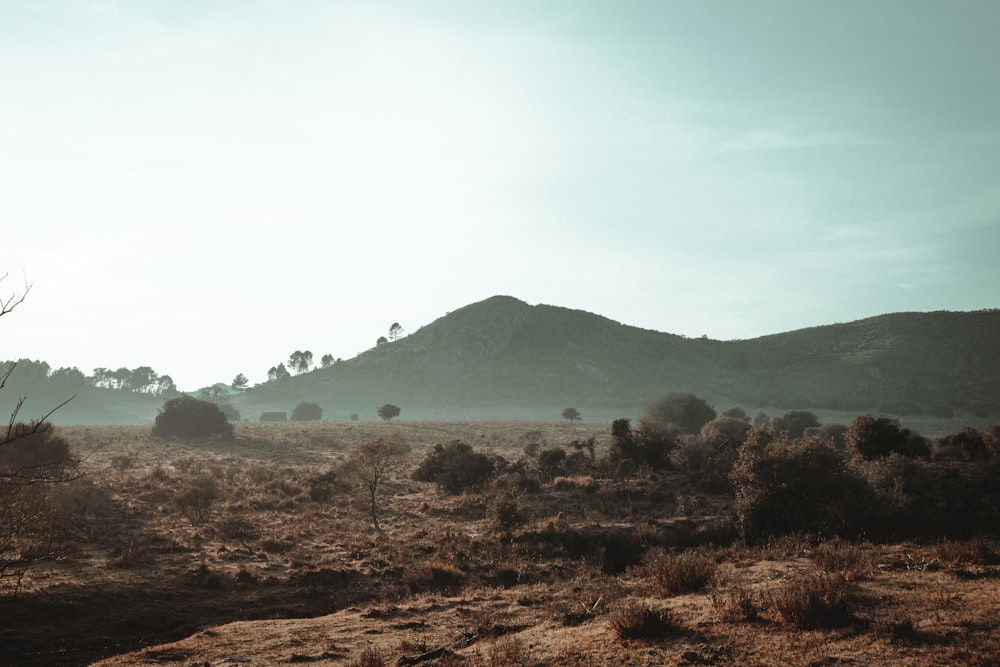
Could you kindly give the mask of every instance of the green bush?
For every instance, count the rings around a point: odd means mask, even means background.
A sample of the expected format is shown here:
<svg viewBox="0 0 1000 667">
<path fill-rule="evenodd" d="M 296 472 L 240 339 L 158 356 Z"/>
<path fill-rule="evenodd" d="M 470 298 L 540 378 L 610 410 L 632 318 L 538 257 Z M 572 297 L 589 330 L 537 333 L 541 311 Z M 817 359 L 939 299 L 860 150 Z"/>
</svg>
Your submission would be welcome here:
<svg viewBox="0 0 1000 667">
<path fill-rule="evenodd" d="M 678 428 L 681 433 L 690 434 L 696 433 L 708 422 L 717 416 L 715 410 L 704 400 L 691 393 L 678 393 L 674 392 L 660 396 L 647 404 L 645 408 L 646 415 L 650 421 L 657 422 L 663 425 L 672 424 Z"/>
<path fill-rule="evenodd" d="M 842 424 L 832 423 L 827 423 L 815 428 L 810 428 L 806 430 L 805 435 L 818 437 L 818 438 L 827 442 L 836 449 L 843 450 L 846 448 L 846 434 L 848 427 Z"/>
<path fill-rule="evenodd" d="M 444 444 L 436 444 L 434 449 L 420 464 L 412 476 L 414 480 L 435 483 L 445 492 L 455 494 L 471 489 L 481 487 L 495 475 L 502 460 L 473 450 L 472 446 L 457 440 Z"/>
<path fill-rule="evenodd" d="M 231 403 L 225 402 L 217 404 L 222 412 L 223 412 L 230 423 L 237 423 L 242 419 L 241 414 Z"/>
<path fill-rule="evenodd" d="M 938 445 L 932 454 L 936 460 L 946 459 L 975 461 L 988 459 L 990 455 L 990 445 L 986 434 L 971 427 L 966 427 L 961 431 L 945 436 L 938 441 Z"/>
<path fill-rule="evenodd" d="M 321 407 L 317 403 L 299 402 L 293 410 L 290 417 L 291 421 L 317 421 L 322 419 L 323 412 Z"/>
<path fill-rule="evenodd" d="M 567 459 L 567 454 L 562 448 L 556 447 L 540 451 L 538 455 L 538 463 L 539 473 L 543 481 L 550 481 L 557 476 L 566 474 L 565 464 Z"/>
<path fill-rule="evenodd" d="M 670 464 L 670 454 L 678 444 L 676 430 L 670 426 L 645 419 L 641 420 L 637 428 L 632 430 L 629 418 L 622 418 L 614 421 L 612 425 L 612 441 L 609 456 L 612 463 L 617 466 L 628 460 L 635 465 L 646 465 L 652 468 L 664 468 Z"/>
<path fill-rule="evenodd" d="M 682 439 L 673 452 L 673 459 L 678 468 L 684 472 L 689 482 L 702 490 L 714 492 L 729 492 L 731 488 L 728 477 L 737 457 L 737 451 L 751 428 L 748 422 L 737 418 L 724 416 L 715 419 L 704 425 L 697 436 L 688 436 Z"/>
<path fill-rule="evenodd" d="M 848 466 L 844 454 L 818 439 L 807 438 L 795 444 L 784 438 L 775 439 L 773 432 L 763 428 L 752 430 L 742 448 L 730 477 L 735 493 L 734 509 L 742 536 L 749 542 L 795 532 L 809 532 L 821 535 L 855 536 L 863 529 L 873 502 L 871 489 L 864 478 Z"/>
<path fill-rule="evenodd" d="M 884 457 L 896 453 L 912 458 L 917 457 L 926 457 L 930 455 L 930 448 L 926 439 L 911 430 L 901 427 L 897 420 L 886 417 L 877 417 L 867 414 L 858 417 L 851 423 L 845 435 L 845 440 L 848 450 L 855 456 L 868 460 Z"/>
<path fill-rule="evenodd" d="M 807 429 L 818 427 L 820 425 L 817 417 L 813 412 L 802 410 L 792 410 L 774 419 L 772 423 L 772 427 L 776 433 L 786 432 L 788 439 L 797 439 L 803 437 Z"/>
<path fill-rule="evenodd" d="M 152 431 L 155 437 L 187 439 L 216 436 L 233 436 L 233 427 L 222 410 L 216 404 L 191 397 L 187 395 L 182 396 L 166 401 L 157 415 Z"/>
</svg>

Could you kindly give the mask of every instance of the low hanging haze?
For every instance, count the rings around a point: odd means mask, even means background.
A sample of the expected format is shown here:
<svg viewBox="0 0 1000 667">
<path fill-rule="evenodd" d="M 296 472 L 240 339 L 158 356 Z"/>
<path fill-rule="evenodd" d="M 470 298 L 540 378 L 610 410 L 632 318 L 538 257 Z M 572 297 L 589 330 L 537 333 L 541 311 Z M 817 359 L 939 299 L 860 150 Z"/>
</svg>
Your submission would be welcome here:
<svg viewBox="0 0 1000 667">
<path fill-rule="evenodd" d="M 30 358 L 82 369 L 151 366 L 187 391 L 245 373 L 254 384 L 297 349 L 351 359 L 398 322 L 408 334 L 451 311 L 497 294 L 593 312 L 630 325 L 690 336 L 745 338 L 899 311 L 974 310 L 1000 305 L 1000 1 L 824 0 L 473 1 L 201 0 L 0 0 L 0 274 L 3 299 L 32 286 L 23 304 L 0 321 L 0 359 Z"/>
</svg>

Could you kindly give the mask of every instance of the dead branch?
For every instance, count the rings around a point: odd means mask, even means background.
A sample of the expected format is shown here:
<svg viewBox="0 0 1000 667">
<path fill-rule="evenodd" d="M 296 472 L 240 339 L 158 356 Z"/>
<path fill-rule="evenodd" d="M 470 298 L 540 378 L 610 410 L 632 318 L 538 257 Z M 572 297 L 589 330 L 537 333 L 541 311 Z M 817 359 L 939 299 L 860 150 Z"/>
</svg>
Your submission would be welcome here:
<svg viewBox="0 0 1000 667">
<path fill-rule="evenodd" d="M 16 291 L 12 292 L 11 296 L 5 299 L 0 299 L 0 317 L 12 311 L 24 301 L 33 284 L 31 284 L 25 281 L 25 288 L 20 294 Z M 0 279 L 0 283 L 7 278 L 8 274 L 5 273 Z"/>
</svg>

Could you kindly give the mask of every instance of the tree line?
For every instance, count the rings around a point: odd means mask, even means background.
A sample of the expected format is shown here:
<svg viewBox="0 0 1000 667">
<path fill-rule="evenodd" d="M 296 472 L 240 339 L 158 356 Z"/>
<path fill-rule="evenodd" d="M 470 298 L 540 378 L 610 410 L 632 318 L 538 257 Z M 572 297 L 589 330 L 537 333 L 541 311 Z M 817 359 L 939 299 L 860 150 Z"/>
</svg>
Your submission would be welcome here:
<svg viewBox="0 0 1000 667">
<path fill-rule="evenodd" d="M 87 387 L 94 387 L 125 391 L 156 396 L 167 396 L 178 392 L 175 382 L 169 375 L 159 374 L 150 366 L 142 366 L 132 369 L 121 367 L 117 369 L 95 368 L 91 375 L 87 375 L 76 367 L 62 367 L 54 369 L 47 362 L 28 359 L 20 359 L 0 362 L 0 369 L 12 369 L 11 377 L 20 385 L 31 387 L 44 383 L 72 391 Z"/>
</svg>

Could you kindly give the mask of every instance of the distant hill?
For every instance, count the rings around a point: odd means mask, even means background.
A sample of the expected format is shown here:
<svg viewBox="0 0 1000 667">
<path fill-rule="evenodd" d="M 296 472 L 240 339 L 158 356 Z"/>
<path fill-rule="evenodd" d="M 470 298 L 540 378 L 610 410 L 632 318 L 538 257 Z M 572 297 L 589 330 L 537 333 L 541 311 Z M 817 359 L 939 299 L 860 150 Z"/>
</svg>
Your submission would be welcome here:
<svg viewBox="0 0 1000 667">
<path fill-rule="evenodd" d="M 695 339 L 632 327 L 588 312 L 547 305 L 533 306 L 508 296 L 497 296 L 457 309 L 399 340 L 383 344 L 350 359 L 288 379 L 262 384 L 230 399 L 245 419 L 256 420 L 263 411 L 288 411 L 301 401 L 319 403 L 326 419 L 374 419 L 376 407 L 386 402 L 401 406 L 403 419 L 558 419 L 563 407 L 576 407 L 588 421 L 640 415 L 643 403 L 667 391 L 696 392 L 721 410 L 734 405 L 775 411 L 799 408 L 884 412 L 901 415 L 953 411 L 983 416 L 1000 414 L 1000 311 L 899 313 L 739 341 Z M 57 423 L 151 423 L 162 401 L 97 389 L 86 392 L 54 417 Z"/>
<path fill-rule="evenodd" d="M 695 339 L 628 326 L 592 313 L 547 305 L 532 306 L 509 296 L 497 296 L 456 310 L 402 339 L 373 348 L 350 360 L 280 382 L 261 385 L 233 400 L 246 418 L 266 409 L 290 409 L 299 401 L 320 402 L 327 418 L 342 419 L 354 412 L 371 419 L 376 406 L 387 402 L 402 406 L 404 418 L 498 418 L 557 419 L 562 407 L 575 406 L 588 418 L 603 419 L 640 413 L 643 402 L 668 391 L 692 391 L 722 409 L 735 404 L 783 409 L 821 407 L 844 410 L 913 413 L 944 409 L 1000 412 L 1000 311 L 911 313 L 885 315 L 850 323 L 817 327 L 742 341 Z"/>
</svg>

